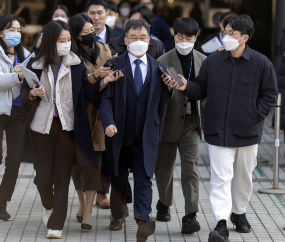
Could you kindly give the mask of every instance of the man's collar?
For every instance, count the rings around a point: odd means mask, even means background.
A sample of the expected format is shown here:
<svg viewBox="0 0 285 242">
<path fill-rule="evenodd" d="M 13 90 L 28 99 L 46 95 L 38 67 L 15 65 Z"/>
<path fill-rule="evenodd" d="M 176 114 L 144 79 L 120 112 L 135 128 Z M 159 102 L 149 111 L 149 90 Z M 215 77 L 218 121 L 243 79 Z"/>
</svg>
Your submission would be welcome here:
<svg viewBox="0 0 285 242">
<path fill-rule="evenodd" d="M 102 32 L 97 35 L 98 36 L 103 40 L 105 39 L 106 33 L 106 25 L 102 31 L 100 31 Z"/>
<path fill-rule="evenodd" d="M 251 50 L 246 44 L 246 46 L 245 50 L 242 56 L 244 59 L 249 60 L 250 60 L 250 56 Z M 230 57 L 230 51 L 224 51 L 223 58 L 224 59 L 226 59 Z"/>
<path fill-rule="evenodd" d="M 147 55 L 145 54 L 140 58 L 138 58 L 134 56 L 130 53 L 128 53 L 129 58 L 131 63 L 133 63 L 136 59 L 140 59 L 146 66 L 147 64 Z"/>
</svg>

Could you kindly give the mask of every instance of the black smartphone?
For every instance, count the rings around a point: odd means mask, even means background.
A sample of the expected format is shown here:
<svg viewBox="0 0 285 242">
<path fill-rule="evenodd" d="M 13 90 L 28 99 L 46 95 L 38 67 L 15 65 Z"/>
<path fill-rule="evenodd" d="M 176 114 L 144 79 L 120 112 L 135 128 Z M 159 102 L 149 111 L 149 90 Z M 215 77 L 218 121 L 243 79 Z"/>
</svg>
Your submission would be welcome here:
<svg viewBox="0 0 285 242">
<path fill-rule="evenodd" d="M 178 75 L 172 66 L 167 69 L 167 70 L 172 79 L 176 82 L 177 82 L 179 87 L 183 86 L 184 84 L 181 79 L 180 79 Z"/>
<path fill-rule="evenodd" d="M 123 72 L 126 68 L 127 70 L 127 67 L 125 67 L 119 70 L 115 70 L 115 72 L 113 74 L 114 77 L 116 77 L 116 72 L 121 72 L 119 71 Z"/>
</svg>

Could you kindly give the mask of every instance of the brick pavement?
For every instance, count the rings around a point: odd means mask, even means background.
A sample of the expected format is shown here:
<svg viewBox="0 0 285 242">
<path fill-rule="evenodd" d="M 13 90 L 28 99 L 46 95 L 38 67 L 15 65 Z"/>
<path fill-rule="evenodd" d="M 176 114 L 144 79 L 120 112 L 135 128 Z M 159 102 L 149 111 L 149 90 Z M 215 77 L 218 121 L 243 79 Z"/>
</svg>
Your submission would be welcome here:
<svg viewBox="0 0 285 242">
<path fill-rule="evenodd" d="M 246 234 L 240 234 L 234 231 L 231 222 L 229 225 L 231 242 L 237 241 L 238 242 L 244 241 L 249 242 L 257 241 L 264 242 L 270 241 L 281 242 L 285 242 L 285 195 L 272 195 L 260 194 L 257 192 L 260 187 L 272 187 L 273 170 L 273 131 L 270 127 L 271 123 L 271 119 L 267 118 L 262 142 L 259 148 L 258 159 L 259 163 L 253 174 L 254 184 L 254 188 L 247 214 L 248 219 L 252 226 L 252 233 Z M 8 210 L 13 218 L 11 222 L 4 222 L 0 223 L 0 242 L 13 242 L 50 241 L 46 239 L 47 228 L 41 223 L 41 215 L 42 209 L 39 195 L 33 181 L 35 173 L 31 164 L 22 164 L 20 170 L 17 184 L 14 195 L 8 206 Z M 214 228 L 215 222 L 211 210 L 209 200 L 209 180 L 210 176 L 208 150 L 205 142 L 201 142 L 198 171 L 200 176 L 200 197 L 198 219 L 201 225 L 201 231 L 192 235 L 183 235 L 180 233 L 181 229 L 181 221 L 184 214 L 184 203 L 180 180 L 181 169 L 178 154 L 174 177 L 175 182 L 174 187 L 174 204 L 171 208 L 172 221 L 167 223 L 159 222 L 156 223 L 156 233 L 147 240 L 151 242 L 182 241 L 189 241 L 193 242 L 198 241 L 206 242 L 210 231 Z M 69 194 L 69 205 L 68 216 L 64 228 L 62 241 L 73 242 L 81 241 L 92 242 L 107 242 L 112 241 L 116 242 L 131 241 L 136 241 L 136 231 L 137 227 L 133 218 L 133 208 L 129 204 L 130 215 L 126 220 L 123 230 L 118 232 L 110 232 L 108 228 L 110 217 L 110 210 L 104 210 L 100 209 L 94 205 L 92 217 L 93 227 L 92 232 L 81 232 L 80 225 L 76 220 L 76 216 L 79 205 L 78 199 L 72 182 L 71 182 Z M 281 138 L 280 161 L 280 187 L 285 187 L 284 144 L 282 134 Z M 155 218 L 156 211 L 155 207 L 158 197 L 155 178 L 153 180 L 153 207 L 152 217 Z M 2 178 L 4 170 L 4 163 L 0 167 L 0 182 Z M 132 186 L 133 185 L 132 178 L 130 178 Z"/>
</svg>

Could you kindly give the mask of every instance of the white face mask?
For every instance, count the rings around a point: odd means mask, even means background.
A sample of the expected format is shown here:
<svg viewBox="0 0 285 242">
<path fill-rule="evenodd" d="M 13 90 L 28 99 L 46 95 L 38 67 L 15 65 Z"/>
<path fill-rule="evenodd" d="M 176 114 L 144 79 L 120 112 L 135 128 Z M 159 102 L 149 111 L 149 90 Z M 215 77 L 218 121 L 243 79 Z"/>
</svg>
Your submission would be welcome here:
<svg viewBox="0 0 285 242">
<path fill-rule="evenodd" d="M 129 50 L 131 54 L 137 57 L 140 56 L 142 56 L 147 52 L 148 48 L 148 43 L 143 41 L 136 41 L 128 45 Z"/>
<path fill-rule="evenodd" d="M 66 56 L 70 51 L 71 46 L 71 42 L 66 42 L 68 43 L 57 43 L 57 51 L 59 56 Z"/>
<path fill-rule="evenodd" d="M 194 43 L 188 42 L 183 42 L 179 43 L 175 43 L 175 46 L 178 52 L 182 55 L 188 55 L 192 50 L 194 46 Z"/>
<path fill-rule="evenodd" d="M 107 24 L 110 28 L 111 27 L 115 24 L 116 18 L 116 16 L 108 16 L 108 19 L 107 17 L 105 24 L 106 22 L 106 26 Z"/>
<path fill-rule="evenodd" d="M 125 17 L 129 16 L 130 10 L 129 8 L 121 8 L 120 10 L 120 14 Z"/>
<path fill-rule="evenodd" d="M 223 43 L 226 51 L 233 51 L 237 49 L 240 44 L 239 42 L 238 44 L 239 39 L 243 38 L 242 37 L 238 39 L 236 39 L 228 35 L 226 35 L 222 40 Z"/>
<path fill-rule="evenodd" d="M 63 17 L 58 17 L 51 19 L 54 21 L 60 20 L 66 23 L 68 22 L 68 19 L 67 19 Z"/>
</svg>

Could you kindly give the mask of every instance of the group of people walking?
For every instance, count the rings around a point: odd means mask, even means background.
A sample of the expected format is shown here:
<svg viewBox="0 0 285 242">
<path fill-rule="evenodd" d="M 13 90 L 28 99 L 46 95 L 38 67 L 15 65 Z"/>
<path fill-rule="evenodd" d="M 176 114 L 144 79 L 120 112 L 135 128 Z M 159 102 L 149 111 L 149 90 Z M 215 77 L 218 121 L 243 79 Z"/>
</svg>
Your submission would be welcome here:
<svg viewBox="0 0 285 242">
<path fill-rule="evenodd" d="M 67 214 L 69 184 L 72 177 L 80 204 L 78 211 L 74 216 L 84 231 L 92 230 L 92 208 L 96 195 L 96 204 L 103 209 L 111 209 L 110 231 L 122 230 L 125 219 L 129 215 L 128 204 L 133 203 L 135 220 L 138 227 L 136 237 L 138 242 L 146 241 L 155 231 L 155 220 L 150 218 L 152 199 L 152 178 L 155 173 L 159 196 L 156 207 L 157 211 L 156 220 L 162 222 L 171 221 L 170 207 L 173 203 L 173 178 L 177 149 L 181 159 L 181 182 L 185 203 L 185 215 L 182 220 L 182 234 L 191 234 L 200 231 L 198 219 L 199 205 L 199 178 L 197 170 L 199 144 L 203 134 L 208 145 L 211 168 L 210 193 L 210 202 L 217 225 L 209 235 L 209 242 L 228 242 L 229 232 L 227 226 L 229 218 L 240 233 L 251 233 L 251 227 L 246 217 L 246 211 L 252 191 L 252 173 L 255 167 L 258 145 L 261 139 L 264 121 L 277 99 L 277 82 L 274 66 L 265 56 L 251 49 L 247 44 L 254 33 L 254 23 L 248 15 L 229 14 L 222 19 L 220 35 L 223 48 L 207 57 L 194 48 L 199 30 L 198 22 L 192 18 L 178 18 L 173 25 L 175 47 L 166 53 L 163 42 L 151 36 L 151 26 L 153 22 L 153 13 L 145 0 L 131 9 L 124 30 L 116 28 L 114 18 L 118 11 L 114 3 L 103 0 L 87 0 L 85 12 L 70 17 L 66 7 L 59 5 L 53 11 L 53 20 L 46 24 L 34 44 L 35 57 L 30 59 L 27 68 L 36 74 L 41 86 L 34 85 L 31 89 L 19 66 L 30 54 L 22 42 L 21 33 L 25 23 L 23 19 L 13 15 L 4 15 L 0 19 L 0 138 L 6 132 L 7 152 L 4 175 L 0 187 L 0 219 L 4 221 L 12 220 L 6 208 L 14 190 L 21 161 L 33 163 L 36 174 L 34 181 L 39 193 L 43 207 L 42 222 L 48 229 L 47 238 L 61 238 Z M 178 80 L 166 73 L 171 66 L 179 76 Z M 128 177 L 132 171 L 134 179 L 134 187 L 132 191 Z M 48 102 L 39 97 L 47 96 Z M 106 198 L 110 190 L 110 201 Z"/>
</svg>

